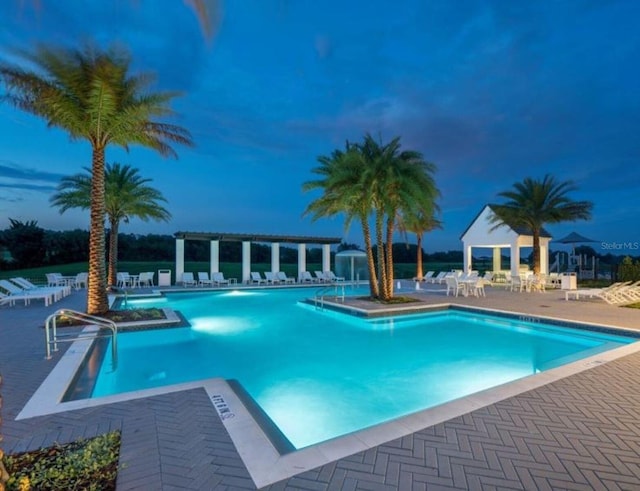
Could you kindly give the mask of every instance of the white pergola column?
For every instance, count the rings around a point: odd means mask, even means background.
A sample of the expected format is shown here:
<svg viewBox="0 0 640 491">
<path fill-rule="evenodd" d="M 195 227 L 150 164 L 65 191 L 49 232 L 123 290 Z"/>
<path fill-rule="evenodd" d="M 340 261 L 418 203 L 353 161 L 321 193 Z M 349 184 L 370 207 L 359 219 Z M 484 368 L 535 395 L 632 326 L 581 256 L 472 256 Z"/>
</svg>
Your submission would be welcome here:
<svg viewBox="0 0 640 491">
<path fill-rule="evenodd" d="M 519 275 L 520 259 L 520 249 L 517 240 L 511 244 L 510 249 L 510 255 L 511 255 L 510 259 L 511 275 Z"/>
<path fill-rule="evenodd" d="M 176 239 L 176 265 L 175 263 L 176 271 L 175 280 L 176 284 L 182 281 L 182 276 L 184 272 L 184 251 L 185 243 L 184 239 Z"/>
<path fill-rule="evenodd" d="M 465 273 L 469 273 L 472 269 L 472 247 L 465 244 L 464 243 L 463 252 L 463 269 Z"/>
<path fill-rule="evenodd" d="M 330 262 L 331 258 L 330 253 L 330 244 L 323 244 L 322 247 L 322 268 L 323 272 L 328 271 L 331 269 Z"/>
<path fill-rule="evenodd" d="M 213 273 L 219 272 L 219 240 L 210 240 L 210 274 L 212 277 Z"/>
<path fill-rule="evenodd" d="M 271 244 L 271 272 L 275 273 L 280 271 L 280 244 L 275 242 Z"/>
<path fill-rule="evenodd" d="M 501 265 L 501 248 L 499 247 L 494 247 L 493 250 L 493 271 L 496 272 L 500 271 L 502 266 Z"/>
<path fill-rule="evenodd" d="M 250 278 L 251 266 L 251 241 L 242 241 L 242 283 L 249 283 Z"/>
<path fill-rule="evenodd" d="M 541 241 L 540 246 L 540 274 L 548 274 L 549 266 L 548 247 L 548 243 Z"/>
<path fill-rule="evenodd" d="M 302 243 L 298 245 L 298 281 L 301 282 L 301 273 L 306 270 L 306 244 Z"/>
</svg>

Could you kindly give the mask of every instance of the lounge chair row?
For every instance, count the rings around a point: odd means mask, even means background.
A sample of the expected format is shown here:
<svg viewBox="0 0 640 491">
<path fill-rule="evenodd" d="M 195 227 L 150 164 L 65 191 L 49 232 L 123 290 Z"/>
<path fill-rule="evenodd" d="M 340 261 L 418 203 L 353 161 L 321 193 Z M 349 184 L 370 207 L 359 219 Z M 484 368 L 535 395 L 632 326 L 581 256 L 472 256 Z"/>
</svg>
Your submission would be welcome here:
<svg viewBox="0 0 640 491">
<path fill-rule="evenodd" d="M 184 272 L 180 282 L 184 287 L 193 286 L 225 286 L 238 283 L 236 278 L 225 278 L 222 272 L 213 272 L 210 277 L 208 272 L 196 272 L 197 279 L 193 272 Z M 285 272 L 280 271 L 278 272 L 265 272 L 263 277 L 260 272 L 251 272 L 248 283 L 252 285 L 296 284 L 295 278 L 287 276 Z M 320 271 L 315 271 L 315 277 L 306 271 L 302 271 L 299 276 L 299 283 L 332 283 L 345 281 L 344 277 L 338 277 L 331 271 L 322 272 Z"/>
<path fill-rule="evenodd" d="M 622 305 L 636 303 L 640 303 L 640 281 L 633 282 L 618 282 L 604 288 L 593 288 L 570 290 L 565 290 L 565 300 L 569 300 L 571 296 L 576 300 L 587 298 L 591 299 L 596 298 L 603 300 L 607 303 L 613 305 Z"/>
<path fill-rule="evenodd" d="M 24 301 L 24 305 L 29 305 L 32 299 L 44 300 L 45 307 L 58 300 L 71 293 L 71 286 L 67 285 L 41 287 L 34 284 L 25 278 L 20 277 L 16 277 L 9 280 L 0 280 L 0 305 L 6 304 L 11 306 L 15 305 L 16 301 Z"/>
</svg>

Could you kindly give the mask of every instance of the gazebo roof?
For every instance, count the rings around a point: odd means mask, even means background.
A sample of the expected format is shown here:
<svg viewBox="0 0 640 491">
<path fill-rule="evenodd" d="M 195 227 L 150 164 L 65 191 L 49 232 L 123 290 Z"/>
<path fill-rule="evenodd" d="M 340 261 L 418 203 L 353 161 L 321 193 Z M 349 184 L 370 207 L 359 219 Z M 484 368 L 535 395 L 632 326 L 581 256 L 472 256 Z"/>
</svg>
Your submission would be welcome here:
<svg viewBox="0 0 640 491">
<path fill-rule="evenodd" d="M 516 234 L 522 236 L 532 236 L 532 232 L 530 228 L 519 226 L 513 226 L 509 224 L 505 224 Z M 490 204 L 486 204 L 478 213 L 470 223 L 461 235 L 459 240 L 462 240 L 465 235 L 468 231 L 482 214 L 487 207 L 493 212 Z M 552 237 L 550 233 L 543 228 L 542 227 L 540 235 L 541 237 L 550 238 Z"/>
<path fill-rule="evenodd" d="M 257 242 L 282 243 L 294 243 L 299 244 L 303 243 L 320 244 L 340 244 L 343 239 L 335 237 L 320 237 L 304 236 L 282 235 L 259 234 L 253 233 L 237 233 L 215 232 L 175 232 L 174 237 L 178 239 L 191 240 L 204 240 L 209 241 L 214 240 L 230 242 L 240 242 L 244 241 Z"/>
</svg>

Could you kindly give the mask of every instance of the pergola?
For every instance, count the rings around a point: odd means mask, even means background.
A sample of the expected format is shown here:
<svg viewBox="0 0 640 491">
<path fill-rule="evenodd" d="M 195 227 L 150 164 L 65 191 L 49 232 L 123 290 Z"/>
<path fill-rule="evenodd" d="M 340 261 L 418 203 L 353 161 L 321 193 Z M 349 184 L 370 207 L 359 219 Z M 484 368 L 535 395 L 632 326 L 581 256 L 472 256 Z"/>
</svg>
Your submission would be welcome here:
<svg viewBox="0 0 640 491">
<path fill-rule="evenodd" d="M 493 248 L 493 271 L 501 271 L 501 248 L 510 248 L 510 269 L 512 275 L 518 275 L 520 271 L 520 247 L 533 247 L 533 237 L 530 230 L 505 225 L 494 229 L 495 224 L 490 221 L 493 212 L 489 204 L 484 207 L 461 236 L 463 244 L 463 261 L 465 273 L 472 270 L 472 248 Z M 547 274 L 549 267 L 549 243 L 552 236 L 543 228 L 540 238 L 540 273 Z"/>
<path fill-rule="evenodd" d="M 298 276 L 302 271 L 306 271 L 306 244 L 317 244 L 322 245 L 322 269 L 327 272 L 330 268 L 330 248 L 332 244 L 337 244 L 341 243 L 341 238 L 331 237 L 322 237 L 252 234 L 212 232 L 208 233 L 196 232 L 178 232 L 173 235 L 176 239 L 176 282 L 180 282 L 184 271 L 184 248 L 185 240 L 210 241 L 210 273 L 219 272 L 219 242 L 242 242 L 242 283 L 249 282 L 251 269 L 251 242 L 271 243 L 271 272 L 278 272 L 280 268 L 280 243 L 297 244 L 298 248 Z"/>
</svg>

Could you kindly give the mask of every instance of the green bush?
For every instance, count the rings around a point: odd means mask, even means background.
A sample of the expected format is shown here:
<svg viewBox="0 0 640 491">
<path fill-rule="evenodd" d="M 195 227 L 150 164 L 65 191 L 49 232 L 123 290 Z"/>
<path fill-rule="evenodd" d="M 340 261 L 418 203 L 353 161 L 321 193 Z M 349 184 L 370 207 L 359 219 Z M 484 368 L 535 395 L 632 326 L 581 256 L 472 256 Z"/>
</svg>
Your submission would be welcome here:
<svg viewBox="0 0 640 491">
<path fill-rule="evenodd" d="M 618 272 L 617 277 L 618 281 L 635 281 L 640 280 L 640 261 L 633 261 L 631 257 L 626 256 L 621 263 L 618 268 Z"/>
<path fill-rule="evenodd" d="M 35 451 L 6 456 L 4 461 L 10 476 L 7 486 L 7 490 L 114 490 L 117 475 L 120 441 L 120 432 L 117 431 L 86 440 L 82 439 L 65 445 L 58 444 Z"/>
</svg>

